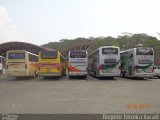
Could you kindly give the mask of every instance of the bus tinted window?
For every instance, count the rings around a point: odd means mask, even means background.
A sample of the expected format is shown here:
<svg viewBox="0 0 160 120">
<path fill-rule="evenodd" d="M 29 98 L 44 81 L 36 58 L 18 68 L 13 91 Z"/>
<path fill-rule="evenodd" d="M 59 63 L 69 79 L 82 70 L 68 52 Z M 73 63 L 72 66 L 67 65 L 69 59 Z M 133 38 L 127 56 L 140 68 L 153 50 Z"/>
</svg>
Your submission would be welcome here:
<svg viewBox="0 0 160 120">
<path fill-rule="evenodd" d="M 71 51 L 70 54 L 70 58 L 86 58 L 86 52 L 84 51 Z"/>
<path fill-rule="evenodd" d="M 139 55 L 153 55 L 153 50 L 150 48 L 137 48 L 136 52 L 138 56 Z"/>
<path fill-rule="evenodd" d="M 118 54 L 118 49 L 116 48 L 102 48 L 102 54 Z"/>
<path fill-rule="evenodd" d="M 41 58 L 44 59 L 56 59 L 57 57 L 57 51 L 45 51 L 41 53 Z"/>
<path fill-rule="evenodd" d="M 30 54 L 29 55 L 29 61 L 32 62 L 38 62 L 38 57 L 34 55 Z"/>
<path fill-rule="evenodd" d="M 25 59 L 25 53 L 9 53 L 8 55 L 8 59 Z"/>
</svg>

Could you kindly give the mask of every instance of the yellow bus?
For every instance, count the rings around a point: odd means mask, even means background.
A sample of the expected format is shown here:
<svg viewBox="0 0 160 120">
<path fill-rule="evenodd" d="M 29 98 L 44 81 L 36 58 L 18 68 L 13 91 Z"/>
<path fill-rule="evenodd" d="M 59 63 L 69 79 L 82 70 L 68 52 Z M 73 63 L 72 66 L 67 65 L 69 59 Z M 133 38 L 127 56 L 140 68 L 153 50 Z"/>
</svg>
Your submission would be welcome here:
<svg viewBox="0 0 160 120">
<path fill-rule="evenodd" d="M 38 71 L 37 67 L 38 63 L 38 55 L 32 53 L 24 50 L 10 50 L 12 51 L 7 51 L 6 62 L 6 74 L 7 76 L 22 77 L 34 77 L 38 75 Z"/>
<path fill-rule="evenodd" d="M 38 66 L 38 74 L 44 77 L 51 76 L 55 76 L 59 77 L 65 74 L 66 74 L 66 65 L 65 58 L 61 55 L 59 51 L 53 50 L 55 51 L 43 51 L 39 53 Z"/>
</svg>

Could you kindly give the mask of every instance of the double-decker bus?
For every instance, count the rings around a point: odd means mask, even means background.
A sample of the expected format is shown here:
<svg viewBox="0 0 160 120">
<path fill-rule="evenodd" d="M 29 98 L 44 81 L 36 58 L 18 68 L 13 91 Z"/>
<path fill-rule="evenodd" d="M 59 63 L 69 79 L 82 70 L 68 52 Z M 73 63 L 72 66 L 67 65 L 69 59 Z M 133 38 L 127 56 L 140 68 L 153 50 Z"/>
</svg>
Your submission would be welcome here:
<svg viewBox="0 0 160 120">
<path fill-rule="evenodd" d="M 3 74 L 5 70 L 5 58 L 2 56 L 0 56 L 0 73 Z"/>
<path fill-rule="evenodd" d="M 116 76 L 120 76 L 120 68 L 121 70 L 120 63 L 120 48 L 115 46 L 104 46 L 100 47 L 92 53 L 89 56 L 89 61 L 88 72 L 89 74 L 94 76 L 95 77 L 109 77 L 114 78 Z"/>
<path fill-rule="evenodd" d="M 68 77 L 71 78 L 73 76 L 83 76 L 85 79 L 87 76 L 87 65 L 88 61 L 87 58 L 88 60 L 88 55 L 87 51 L 83 50 L 72 50 L 68 52 Z"/>
<path fill-rule="evenodd" d="M 38 55 L 32 53 L 27 51 L 21 50 L 10 50 L 12 51 L 7 51 L 6 62 L 6 74 L 7 76 L 24 77 L 34 77 L 38 75 L 37 65 L 38 59 Z"/>
<path fill-rule="evenodd" d="M 65 61 L 66 59 L 61 55 L 59 51 L 54 50 L 52 51 L 43 51 L 39 53 L 38 66 L 38 74 L 44 77 L 48 77 L 51 76 L 49 77 L 55 76 L 59 77 L 65 74 L 66 74 L 66 61 Z"/>
<path fill-rule="evenodd" d="M 122 77 L 139 77 L 137 78 L 153 77 L 154 75 L 153 71 L 154 69 L 154 52 L 153 48 L 144 47 L 141 47 L 137 48 L 133 48 L 125 51 L 121 51 L 121 69 L 122 67 L 121 72 Z"/>
</svg>

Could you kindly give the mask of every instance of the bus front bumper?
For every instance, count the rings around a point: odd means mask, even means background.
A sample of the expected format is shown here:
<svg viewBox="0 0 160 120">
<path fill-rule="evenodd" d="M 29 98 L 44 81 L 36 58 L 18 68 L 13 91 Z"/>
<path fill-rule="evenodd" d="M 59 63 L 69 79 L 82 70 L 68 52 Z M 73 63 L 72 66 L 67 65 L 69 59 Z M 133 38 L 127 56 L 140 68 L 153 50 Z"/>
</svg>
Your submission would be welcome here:
<svg viewBox="0 0 160 120">
<path fill-rule="evenodd" d="M 45 76 L 43 77 L 47 76 L 45 77 L 49 76 L 47 77 L 58 76 L 62 76 L 62 74 L 60 73 L 56 73 L 54 72 L 50 73 L 46 72 L 48 73 L 42 72 L 44 73 L 37 73 L 41 76 Z"/>
<path fill-rule="evenodd" d="M 6 76 L 13 77 L 28 77 L 33 75 L 30 74 L 26 71 L 6 71 L 5 74 Z"/>
<path fill-rule="evenodd" d="M 152 73 L 136 73 L 135 72 L 134 77 L 143 77 L 147 78 L 154 77 L 154 74 Z"/>
<path fill-rule="evenodd" d="M 116 77 L 120 76 L 120 71 L 119 70 L 114 72 L 102 71 L 101 69 L 98 73 L 97 71 L 98 76 L 101 77 Z"/>
<path fill-rule="evenodd" d="M 99 77 L 119 77 L 120 75 L 120 73 L 99 73 Z"/>
<path fill-rule="evenodd" d="M 87 72 L 68 72 L 68 76 L 83 76 L 87 75 Z"/>
</svg>

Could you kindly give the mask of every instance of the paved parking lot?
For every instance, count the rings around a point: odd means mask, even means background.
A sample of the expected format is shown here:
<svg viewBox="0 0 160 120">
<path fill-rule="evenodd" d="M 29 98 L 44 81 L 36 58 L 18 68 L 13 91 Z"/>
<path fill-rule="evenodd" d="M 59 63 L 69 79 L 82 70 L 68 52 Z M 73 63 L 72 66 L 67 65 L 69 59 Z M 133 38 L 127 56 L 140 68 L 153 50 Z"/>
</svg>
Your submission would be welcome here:
<svg viewBox="0 0 160 120">
<path fill-rule="evenodd" d="M 60 113 L 158 113 L 160 110 L 160 93 L 159 95 L 160 87 L 160 79 L 148 79 L 142 80 L 126 79 L 118 77 L 114 79 L 106 79 L 108 78 L 100 79 L 96 79 L 90 76 L 85 80 L 81 78 L 77 78 L 69 79 L 66 77 L 58 78 L 54 78 L 56 79 L 50 78 L 44 79 L 40 77 L 29 79 L 19 79 L 11 78 L 3 76 L 0 76 L 0 113 Z"/>
</svg>

